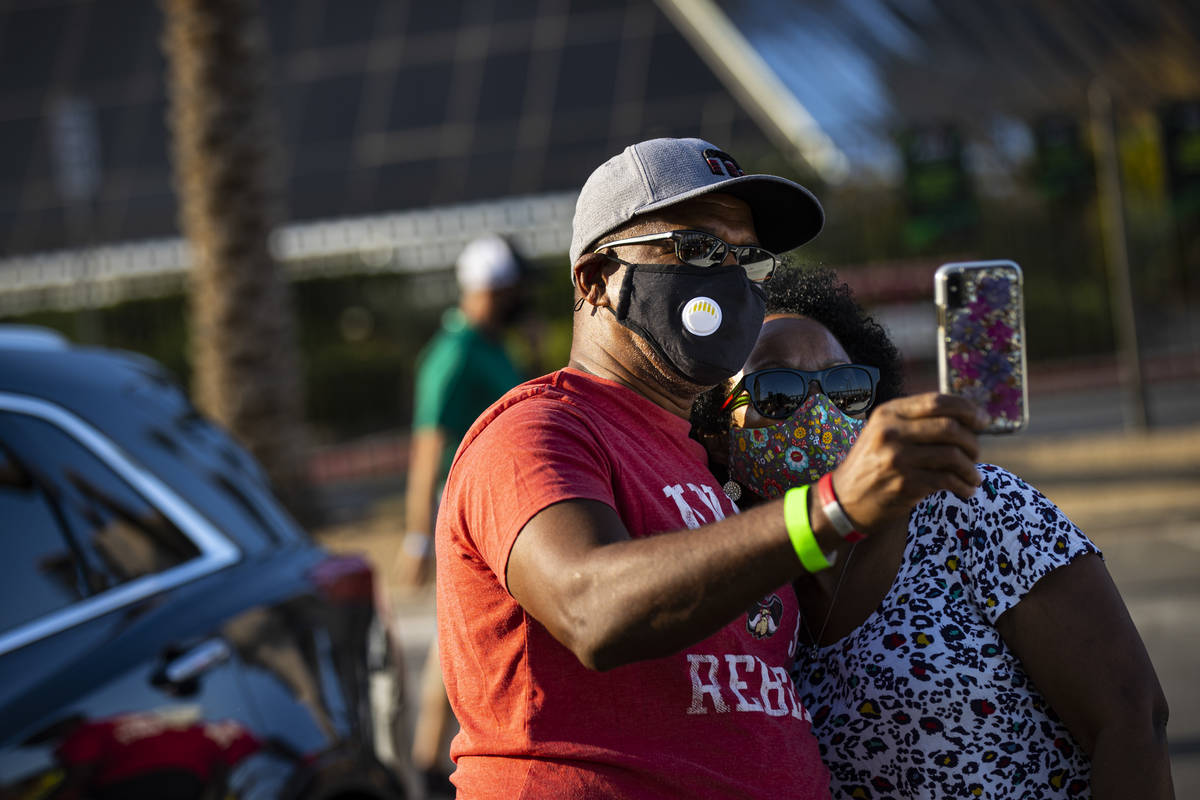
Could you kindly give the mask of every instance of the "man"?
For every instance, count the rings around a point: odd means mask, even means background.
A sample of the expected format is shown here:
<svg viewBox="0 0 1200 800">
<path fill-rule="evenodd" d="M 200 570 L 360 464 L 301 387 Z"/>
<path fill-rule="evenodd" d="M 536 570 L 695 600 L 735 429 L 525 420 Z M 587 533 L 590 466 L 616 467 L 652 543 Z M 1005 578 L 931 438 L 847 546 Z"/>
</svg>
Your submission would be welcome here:
<svg viewBox="0 0 1200 800">
<path fill-rule="evenodd" d="M 934 394 L 915 398 L 885 420 L 873 421 L 836 475 L 837 519 L 803 489 L 739 515 L 708 471 L 702 447 L 688 437 L 688 412 L 696 395 L 736 374 L 755 342 L 763 317 L 762 281 L 774 268 L 773 254 L 809 241 L 824 223 L 820 205 L 805 188 L 779 177 L 744 174 L 732 157 L 701 139 L 656 139 L 631 146 L 592 173 L 578 199 L 570 254 L 576 302 L 570 366 L 516 388 L 485 413 L 466 435 L 448 479 L 437 530 L 439 628 L 446 684 L 462 728 L 451 747 L 460 798 L 574 797 L 828 797 L 828 774 L 820 763 L 808 718 L 786 675 L 799 620 L 790 581 L 823 565 L 841 546 L 846 514 L 863 533 L 874 533 L 930 491 L 973 492 L 976 412 L 968 403 Z"/>
<path fill-rule="evenodd" d="M 406 589 L 417 589 L 431 578 L 433 517 L 440 488 L 458 443 L 476 417 L 494 400 L 523 380 L 499 340 L 503 332 L 522 308 L 522 272 L 519 257 L 503 238 L 488 234 L 469 243 L 456 261 L 456 279 L 461 294 L 458 305 L 444 313 L 441 329 L 420 353 L 415 384 L 415 403 L 405 508 L 407 530 L 397 566 L 397 583 Z M 412 745 L 412 762 L 430 791 L 449 789 L 444 766 L 451 716 L 435 647 L 431 648 L 423 671 Z"/>
<path fill-rule="evenodd" d="M 487 235 L 469 242 L 456 261 L 456 279 L 460 294 L 458 305 L 444 312 L 440 330 L 420 352 L 415 382 L 414 412 L 406 495 L 406 533 L 400 583 L 411 586 L 423 584 L 431 577 L 433 519 L 438 493 L 459 442 L 477 416 L 501 395 L 524 379 L 501 344 L 500 337 L 522 308 L 521 266 L 513 249 L 499 236 Z"/>
</svg>

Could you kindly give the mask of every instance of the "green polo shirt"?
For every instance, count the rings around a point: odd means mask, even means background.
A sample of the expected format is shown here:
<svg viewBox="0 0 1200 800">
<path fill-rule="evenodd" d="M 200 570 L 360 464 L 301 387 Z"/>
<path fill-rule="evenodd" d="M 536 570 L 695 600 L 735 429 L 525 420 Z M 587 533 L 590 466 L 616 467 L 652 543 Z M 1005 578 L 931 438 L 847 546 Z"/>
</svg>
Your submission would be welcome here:
<svg viewBox="0 0 1200 800">
<path fill-rule="evenodd" d="M 441 428 L 447 437 L 442 462 L 442 478 L 446 474 L 460 440 L 478 416 L 509 389 L 524 380 L 502 346 L 471 327 L 459 309 L 451 308 L 443 316 L 441 329 L 422 350 L 418 357 L 415 390 L 413 429 Z"/>
</svg>

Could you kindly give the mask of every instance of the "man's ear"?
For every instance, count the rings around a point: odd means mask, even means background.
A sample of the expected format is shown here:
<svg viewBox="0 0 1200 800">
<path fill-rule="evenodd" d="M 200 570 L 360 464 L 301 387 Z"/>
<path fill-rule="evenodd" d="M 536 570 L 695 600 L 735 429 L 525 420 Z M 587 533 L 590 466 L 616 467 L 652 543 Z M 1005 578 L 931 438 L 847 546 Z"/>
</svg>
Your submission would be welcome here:
<svg viewBox="0 0 1200 800">
<path fill-rule="evenodd" d="M 616 272 L 620 265 L 598 253 L 588 253 L 581 256 L 573 265 L 573 279 L 576 290 L 583 301 L 595 307 L 613 307 L 608 295 L 608 279 Z"/>
</svg>

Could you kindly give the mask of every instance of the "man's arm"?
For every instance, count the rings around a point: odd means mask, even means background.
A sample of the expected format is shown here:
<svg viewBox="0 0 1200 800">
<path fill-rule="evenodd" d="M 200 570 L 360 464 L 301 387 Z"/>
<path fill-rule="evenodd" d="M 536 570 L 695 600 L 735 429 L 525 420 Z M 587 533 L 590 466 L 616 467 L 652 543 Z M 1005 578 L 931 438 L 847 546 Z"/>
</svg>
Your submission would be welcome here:
<svg viewBox="0 0 1200 800">
<path fill-rule="evenodd" d="M 633 540 L 613 508 L 599 501 L 583 500 L 556 503 L 533 517 L 522 529 L 509 557 L 507 578 L 511 594 L 588 668 L 601 670 L 644 659 L 669 655 L 719 630 L 740 610 L 792 579 L 801 570 L 785 529 L 780 501 L 692 530 L 679 531 Z"/>
<path fill-rule="evenodd" d="M 1044 576 L 1017 605 L 1002 614 L 995 626 L 1022 663 L 1037 687 L 1092 759 L 1091 788 L 1095 799 L 1136 797 L 1150 800 L 1174 798 L 1166 738 L 1167 704 L 1150 660 L 1126 608 L 1099 555 L 1086 554 Z"/>
<path fill-rule="evenodd" d="M 401 586 L 414 587 L 424 584 L 431 576 L 433 553 L 433 521 L 435 497 L 446 439 L 444 430 L 438 426 L 414 429 L 410 443 L 405 503 L 406 532 L 397 569 L 396 579 Z"/>
<path fill-rule="evenodd" d="M 574 500 L 554 504 L 532 517 L 519 533 L 507 561 L 507 583 L 511 595 L 589 668 L 604 669 L 673 653 L 716 632 L 753 602 L 804 573 L 788 537 L 780 500 L 699 528 L 633 539 L 614 510 L 600 501 Z M 882 405 L 869 421 L 851 455 L 834 474 L 843 507 L 861 531 L 876 531 L 933 491 L 946 490 L 968 497 L 981 480 L 973 465 L 978 451 L 973 430 L 979 423 L 975 408 L 959 398 L 927 393 Z M 842 543 L 810 493 L 810 520 L 822 549 L 830 553 Z"/>
</svg>

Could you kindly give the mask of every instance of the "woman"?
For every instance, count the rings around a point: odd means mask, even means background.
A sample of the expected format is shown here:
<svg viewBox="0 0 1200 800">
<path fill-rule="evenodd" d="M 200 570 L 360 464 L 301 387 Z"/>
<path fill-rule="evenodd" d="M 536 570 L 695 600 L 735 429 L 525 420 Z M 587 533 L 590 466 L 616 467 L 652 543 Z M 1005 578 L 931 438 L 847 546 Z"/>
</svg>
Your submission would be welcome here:
<svg viewBox="0 0 1200 800">
<path fill-rule="evenodd" d="M 968 502 L 944 492 L 928 496 L 895 530 L 873 530 L 839 550 L 830 568 L 795 586 L 803 614 L 793 675 L 810 712 L 836 797 L 1173 797 L 1165 737 L 1166 703 L 1144 647 L 1095 546 L 1044 496 L 1001 467 L 979 465 L 984 483 Z M 834 493 L 839 493 L 838 464 L 861 456 L 853 441 L 887 435 L 880 417 L 864 423 L 867 411 L 901 394 L 900 363 L 895 347 L 828 270 L 785 270 L 771 280 L 764 328 L 741 376 L 699 399 L 693 413 L 694 430 L 712 454 L 714 469 L 743 506 L 832 472 Z"/>
</svg>

